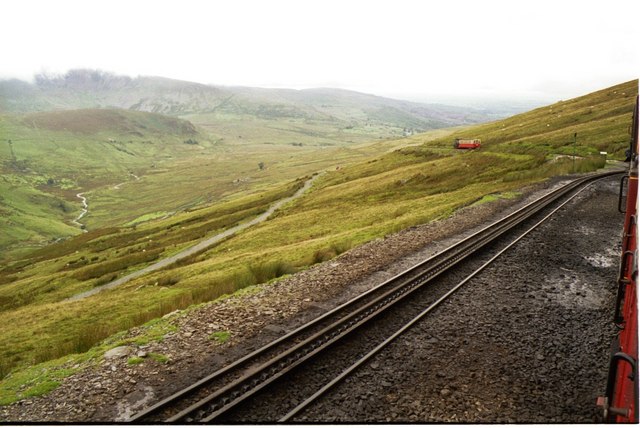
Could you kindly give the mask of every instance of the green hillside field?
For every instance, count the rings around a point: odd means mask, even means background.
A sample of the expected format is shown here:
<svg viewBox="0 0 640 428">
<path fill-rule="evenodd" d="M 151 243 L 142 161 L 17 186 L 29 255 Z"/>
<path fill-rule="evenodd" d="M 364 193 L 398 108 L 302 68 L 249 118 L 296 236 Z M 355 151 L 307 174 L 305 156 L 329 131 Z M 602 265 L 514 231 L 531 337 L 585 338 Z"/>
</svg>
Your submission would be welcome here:
<svg viewBox="0 0 640 428">
<path fill-rule="evenodd" d="M 3 213 L 0 225 L 5 232 L 0 238 L 0 253 L 6 253 L 13 249 L 25 250 L 59 238 L 81 233 L 78 226 L 70 222 L 80 214 L 81 204 L 75 194 L 106 186 L 114 186 L 150 169 L 159 168 L 168 161 L 191 157 L 215 144 L 187 121 L 155 114 L 114 110 L 76 110 L 75 111 L 36 113 L 22 116 L 0 115 L 0 207 Z M 198 145 L 184 144 L 189 140 L 198 140 Z"/>
<path fill-rule="evenodd" d="M 42 391 L 55 386 L 55 377 L 66 375 L 53 369 L 71 358 L 81 364 L 99 361 L 102 350 L 122 343 L 115 336 L 99 344 L 110 335 L 147 321 L 157 327 L 163 323 L 155 320 L 168 312 L 215 299 L 253 284 L 260 284 L 282 275 L 299 271 L 365 242 L 408 227 L 446 217 L 461 207 L 515 193 L 522 187 L 554 176 L 592 171 L 605 166 L 607 158 L 622 159 L 629 140 L 628 129 L 638 89 L 638 80 L 488 124 L 453 130 L 449 135 L 418 135 L 389 144 L 393 151 L 368 157 L 361 162 L 326 171 L 307 194 L 278 211 L 273 217 L 183 262 L 80 301 L 69 302 L 63 300 L 176 251 L 203 237 L 254 217 L 273 201 L 292 193 L 305 178 L 284 181 L 221 203 L 203 204 L 167 218 L 96 230 L 9 261 L 0 272 L 0 322 L 6 327 L 0 332 L 0 364 L 5 379 L 0 385 L 0 402 L 8 403 L 26 394 L 18 385 L 30 380 L 28 368 L 40 362 L 51 361 L 39 367 L 52 375 L 41 379 Z M 484 146 L 474 151 L 454 150 L 451 143 L 454 137 L 482 138 Z M 568 157 L 576 150 L 577 158 Z"/>
<path fill-rule="evenodd" d="M 0 208 L 3 233 L 0 237 L 0 260 L 25 254 L 35 248 L 81 233 L 80 225 L 73 221 L 83 212 L 79 192 L 88 201 L 89 211 L 81 220 L 88 230 L 131 223 L 169 215 L 192 207 L 263 190 L 274 184 L 378 154 L 395 147 L 397 143 L 379 145 L 370 143 L 409 135 L 421 131 L 487 120 L 490 116 L 477 110 L 396 100 L 351 91 L 332 89 L 312 89 L 304 90 L 219 87 L 158 77 L 128 77 L 95 70 L 71 70 L 63 75 L 38 75 L 33 82 L 0 79 Z"/>
<path fill-rule="evenodd" d="M 381 153 L 399 145 L 398 141 L 380 144 L 375 141 L 353 143 L 345 136 L 318 125 L 315 135 L 305 136 L 285 122 L 272 121 L 256 123 L 256 118 L 236 119 L 233 127 L 207 124 L 196 126 L 185 120 L 160 114 L 122 110 L 88 109 L 36 113 L 25 115 L 0 115 L 0 210 L 3 214 L 0 223 L 4 232 L 0 237 L 0 259 L 10 259 L 57 240 L 82 233 L 78 225 L 71 223 L 82 211 L 81 201 L 76 195 L 81 192 L 88 199 L 89 211 L 82 221 L 88 230 L 138 222 L 156 215 L 162 217 L 191 208 L 262 191 L 275 184 Z M 235 128 L 241 126 L 246 138 L 236 141 L 240 131 Z M 356 140 L 367 141 L 360 135 Z"/>
</svg>

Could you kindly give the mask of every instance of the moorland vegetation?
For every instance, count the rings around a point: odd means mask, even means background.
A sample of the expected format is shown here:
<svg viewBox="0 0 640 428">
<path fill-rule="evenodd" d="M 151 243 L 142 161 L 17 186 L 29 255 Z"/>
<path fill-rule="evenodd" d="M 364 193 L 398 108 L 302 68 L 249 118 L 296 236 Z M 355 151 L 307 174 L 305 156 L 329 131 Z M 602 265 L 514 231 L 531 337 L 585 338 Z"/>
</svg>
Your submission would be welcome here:
<svg viewBox="0 0 640 428">
<path fill-rule="evenodd" d="M 198 122 L 172 117 L 169 123 L 159 114 L 104 109 L 107 115 L 123 115 L 131 129 L 116 121 L 124 132 L 144 130 L 141 135 L 119 145 L 102 142 L 110 137 L 98 127 L 84 130 L 49 129 L 62 122 L 49 119 L 48 114 L 3 116 L 2 127 L 35 140 L 41 130 L 48 138 L 61 131 L 75 145 L 88 136 L 109 153 L 73 177 L 48 173 L 24 188 L 42 189 L 52 177 L 64 204 L 64 192 L 74 193 L 98 180 L 101 184 L 89 196 L 88 232 L 39 248 L 12 252 L 0 268 L 0 322 L 5 326 L 0 333 L 0 375 L 7 378 L 0 384 L 0 402 L 7 403 L 27 395 L 28 388 L 15 387 L 29 377 L 38 393 L 52 387 L 70 371 L 55 369 L 71 358 L 85 365 L 97 362 L 105 348 L 118 345 L 121 331 L 147 322 L 155 340 L 161 340 L 166 325 L 156 320 L 171 311 L 218 299 L 254 284 L 261 284 L 330 259 L 355 246 L 411 226 L 443 218 L 464 206 L 516 195 L 520 188 L 555 176 L 589 172 L 623 159 L 629 139 L 628 128 L 639 86 L 637 80 L 489 123 L 421 133 L 401 138 L 332 146 L 314 145 L 293 146 L 284 142 L 222 141 L 211 133 L 217 122 Z M 161 270 L 76 302 L 67 299 L 186 248 L 209 236 L 256 217 L 272 203 L 294 193 L 311 174 L 323 171 L 310 190 L 302 197 L 282 207 L 269 220 L 245 230 L 212 247 Z M 19 156 L 12 156 L 6 143 L 3 164 L 12 180 L 33 180 L 37 170 L 33 162 L 20 163 Z M 454 150 L 452 137 L 482 138 L 482 148 L 472 151 Z M 52 374 L 37 383 L 28 375 L 34 365 L 40 363 Z M 118 181 L 132 173 L 141 179 L 129 179 L 117 189 Z M 100 109 L 71 114 L 103 114 Z M 61 156 L 72 158 L 72 154 L 61 147 Z M 26 193 L 23 199 L 32 203 L 34 194 Z M 1 189 L 3 194 L 20 186 Z M 19 226 L 31 231 L 32 223 Z M 190 138 L 199 144 L 183 144 Z M 50 169 L 57 168 L 52 156 Z M 104 179 L 113 177 L 105 188 Z"/>
</svg>

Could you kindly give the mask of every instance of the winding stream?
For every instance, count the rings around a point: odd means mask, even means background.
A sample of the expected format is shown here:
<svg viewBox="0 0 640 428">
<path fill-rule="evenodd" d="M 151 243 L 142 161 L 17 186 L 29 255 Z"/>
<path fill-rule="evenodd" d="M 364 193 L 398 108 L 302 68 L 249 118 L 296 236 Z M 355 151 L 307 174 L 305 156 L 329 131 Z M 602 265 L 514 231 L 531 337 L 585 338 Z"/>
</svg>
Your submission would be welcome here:
<svg viewBox="0 0 640 428">
<path fill-rule="evenodd" d="M 112 187 L 112 189 L 117 190 L 119 190 L 120 189 L 122 185 L 126 184 L 131 181 L 127 181 L 120 183 Z M 130 172 L 129 171 L 129 176 L 133 177 L 136 181 L 140 181 L 140 177 Z"/>
<path fill-rule="evenodd" d="M 76 217 L 72 222 L 80 227 L 85 233 L 87 232 L 86 225 L 85 225 L 79 221 L 88 213 L 88 205 L 87 198 L 83 196 L 84 192 L 76 194 L 76 197 L 80 199 L 82 204 L 82 210 L 79 216 Z M 130 172 L 129 171 L 129 175 L 139 182 L 140 177 Z M 118 190 L 122 185 L 128 182 L 124 182 L 118 184 L 113 187 L 113 189 Z"/>
<path fill-rule="evenodd" d="M 80 221 L 88 212 L 88 205 L 87 198 L 83 196 L 85 194 L 83 193 L 77 193 L 76 197 L 81 199 L 82 205 L 82 210 L 79 216 L 78 216 L 71 222 L 79 226 L 85 233 L 87 232 L 86 227 L 84 224 L 80 223 Z"/>
<path fill-rule="evenodd" d="M 285 204 L 299 197 L 310 188 L 313 183 L 321 174 L 318 174 L 305 182 L 304 186 L 297 191 L 291 196 L 283 199 L 273 204 L 261 215 L 247 222 L 228 229 L 221 233 L 208 238 L 174 255 L 161 260 L 150 265 L 140 270 L 136 271 L 103 285 L 71 297 L 64 301 L 76 301 L 93 295 L 105 290 L 113 288 L 146 274 L 152 272 L 159 270 L 171 264 L 208 248 L 222 240 L 240 231 L 257 224 L 263 222 L 278 209 Z"/>
</svg>

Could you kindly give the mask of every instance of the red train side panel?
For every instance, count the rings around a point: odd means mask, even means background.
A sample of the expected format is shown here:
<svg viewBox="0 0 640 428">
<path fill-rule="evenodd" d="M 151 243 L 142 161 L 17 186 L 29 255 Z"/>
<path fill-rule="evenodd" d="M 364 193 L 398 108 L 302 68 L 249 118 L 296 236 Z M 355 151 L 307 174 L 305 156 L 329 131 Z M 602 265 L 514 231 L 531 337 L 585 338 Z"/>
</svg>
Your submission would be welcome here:
<svg viewBox="0 0 640 428">
<path fill-rule="evenodd" d="M 615 423 L 638 423 L 638 373 L 637 369 L 638 353 L 638 318 L 637 285 L 638 261 L 637 239 L 638 227 L 637 219 L 638 195 L 638 100 L 637 98 L 632 128 L 632 133 L 629 154 L 630 163 L 629 174 L 621 180 L 621 200 L 625 181 L 628 181 L 625 209 L 625 220 L 622 238 L 622 250 L 619 279 L 614 321 L 620 329 L 618 334 L 610 364 L 606 396 L 598 399 L 599 406 L 603 408 L 606 422 Z"/>
</svg>

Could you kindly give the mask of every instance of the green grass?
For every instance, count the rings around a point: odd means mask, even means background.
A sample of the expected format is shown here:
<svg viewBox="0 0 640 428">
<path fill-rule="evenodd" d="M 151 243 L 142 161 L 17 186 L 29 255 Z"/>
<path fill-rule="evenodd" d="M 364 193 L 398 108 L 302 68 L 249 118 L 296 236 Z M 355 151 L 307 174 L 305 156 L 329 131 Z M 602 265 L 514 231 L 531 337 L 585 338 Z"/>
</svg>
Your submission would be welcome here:
<svg viewBox="0 0 640 428">
<path fill-rule="evenodd" d="M 131 172 L 139 174 L 148 169 L 159 168 L 167 162 L 172 165 L 175 159 L 186 158 L 210 149 L 214 144 L 207 137 L 201 136 L 193 125 L 188 122 L 155 114 L 113 110 L 80 110 L 74 111 L 41 113 L 22 116 L 0 115 L 0 148 L 5 150 L 0 151 L 0 209 L 3 213 L 0 224 L 8 232 L 0 237 L 0 251 L 19 250 L 26 245 L 40 245 L 44 242 L 81 233 L 80 229 L 70 222 L 82 211 L 76 193 L 85 192 L 91 200 L 91 190 L 104 187 L 112 189 L 117 184 L 131 180 Z M 190 136 L 197 136 L 203 143 L 195 149 L 182 141 Z"/>
<path fill-rule="evenodd" d="M 172 214 L 166 211 L 157 211 L 159 212 L 148 213 L 141 216 L 131 221 L 124 224 L 125 227 L 133 226 L 142 223 L 160 218 L 164 218 Z"/>
<path fill-rule="evenodd" d="M 492 194 L 486 195 L 479 200 L 473 203 L 472 206 L 480 205 L 483 204 L 496 201 L 502 199 L 513 199 L 518 197 L 522 194 L 519 192 L 510 191 L 512 192 L 505 192 L 497 194 Z"/>
<path fill-rule="evenodd" d="M 7 405 L 24 398 L 43 395 L 54 389 L 67 377 L 86 367 L 96 365 L 102 362 L 104 353 L 112 348 L 129 345 L 141 346 L 153 342 L 161 342 L 167 334 L 177 331 L 177 327 L 173 324 L 171 317 L 153 319 L 138 328 L 139 334 L 126 336 L 123 331 L 103 339 L 105 335 L 101 335 L 99 344 L 86 349 L 82 352 L 65 356 L 34 365 L 21 370 L 13 370 L 10 374 L 5 372 L 3 376 L 7 376 L 0 383 L 0 405 Z M 168 362 L 168 358 L 162 354 L 150 353 L 145 357 L 164 364 Z M 126 362 L 131 365 L 136 365 L 143 362 L 145 358 L 133 357 Z M 88 326 L 84 330 L 84 335 L 88 336 L 98 331 Z M 6 368 L 1 363 L 0 369 Z"/>
<path fill-rule="evenodd" d="M 127 364 L 130 365 L 136 365 L 140 364 L 144 362 L 144 358 L 140 357 L 132 357 L 127 360 Z"/>
<path fill-rule="evenodd" d="M 458 138 L 482 138 L 483 142 L 482 150 L 504 153 L 545 156 L 552 154 L 573 155 L 573 135 L 577 132 L 576 149 L 578 156 L 596 155 L 601 151 L 607 151 L 610 158 L 624 159 L 624 151 L 628 146 L 629 138 L 628 129 L 629 119 L 638 90 L 638 80 L 629 82 L 566 101 L 560 101 L 552 105 L 539 108 L 532 111 L 494 122 L 470 127 L 455 134 Z M 452 139 L 440 139 L 430 144 L 435 147 L 445 147 L 451 144 Z M 410 138 L 416 141 L 420 141 L 420 136 Z"/>
<path fill-rule="evenodd" d="M 416 225 L 447 217 L 460 208 L 476 203 L 487 203 L 492 197 L 515 197 L 520 187 L 557 175 L 570 174 L 574 169 L 573 160 L 560 156 L 572 151 L 572 132 L 578 132 L 576 172 L 591 171 L 604 165 L 604 159 L 596 153 L 602 145 L 599 134 L 616 157 L 624 151 L 633 99 L 620 93 L 637 94 L 637 81 L 553 106 L 569 117 L 553 122 L 546 108 L 485 125 L 457 130 L 451 136 L 415 136 L 376 147 L 377 157 L 366 157 L 364 162 L 332 169 L 317 180 L 312 189 L 302 198 L 284 207 L 267 221 L 246 230 L 185 261 L 78 302 L 63 302 L 64 298 L 93 287 L 106 275 L 121 274 L 137 266 L 117 261 L 143 253 L 167 255 L 198 241 L 203 234 L 214 233 L 256 216 L 272 202 L 293 193 L 305 179 L 284 181 L 278 186 L 266 185 L 213 204 L 201 203 L 165 219 L 150 220 L 132 227 L 97 229 L 15 259 L 0 270 L 0 320 L 4 327 L 0 333 L 0 370 L 7 375 L 11 370 L 77 352 L 98 352 L 92 347 L 108 336 L 194 304 L 210 301 L 244 288 L 304 269 L 312 264 L 329 259 L 361 243 Z M 483 148 L 475 151 L 457 151 L 450 146 L 454 135 L 483 138 Z M 156 338 L 161 341 L 167 324 L 160 321 Z M 149 261 L 135 260 L 140 267 Z M 592 113 L 584 113 L 593 104 Z"/>
<path fill-rule="evenodd" d="M 75 195 L 82 191 L 89 202 L 89 212 L 82 220 L 89 230 L 114 226 L 133 226 L 215 203 L 264 192 L 272 186 L 327 168 L 335 168 L 374 154 L 379 154 L 398 144 L 362 143 L 373 138 L 372 130 L 349 137 L 322 123 L 316 124 L 313 132 L 309 132 L 307 123 L 295 124 L 283 119 L 257 120 L 240 117 L 231 120 L 233 124 L 221 128 L 219 121 L 213 126 L 206 117 L 200 117 L 199 128 L 174 118 L 145 113 L 111 110 L 78 110 L 17 116 L 0 115 L 0 211 L 0 227 L 8 232 L 0 235 L 0 259 L 12 259 L 53 241 L 82 233 L 71 221 L 81 213 L 81 202 Z M 196 137 L 198 145 L 183 144 L 186 139 Z M 237 139 L 241 129 L 246 131 L 245 137 Z"/>
<path fill-rule="evenodd" d="M 225 343 L 230 339 L 231 335 L 231 333 L 227 331 L 221 331 L 219 332 L 215 332 L 209 335 L 209 339 L 214 340 L 220 343 Z"/>
<path fill-rule="evenodd" d="M 60 362 L 54 362 L 49 364 L 45 364 L 25 370 L 5 379 L 0 385 L 0 405 L 5 405 L 10 404 L 21 399 L 43 395 L 49 392 L 59 386 L 62 379 L 76 372 L 78 369 L 67 369 L 59 367 Z"/>
<path fill-rule="evenodd" d="M 151 359 L 162 364 L 165 364 L 169 362 L 169 358 L 166 356 L 162 354 L 154 353 L 149 353 L 148 356 Z"/>
<path fill-rule="evenodd" d="M 177 327 L 168 320 L 161 318 L 156 318 L 144 324 L 143 332 L 136 336 L 125 340 L 121 343 L 127 344 L 130 343 L 138 346 L 142 346 L 154 342 L 159 342 L 163 341 L 166 335 L 177 331 Z"/>
</svg>

